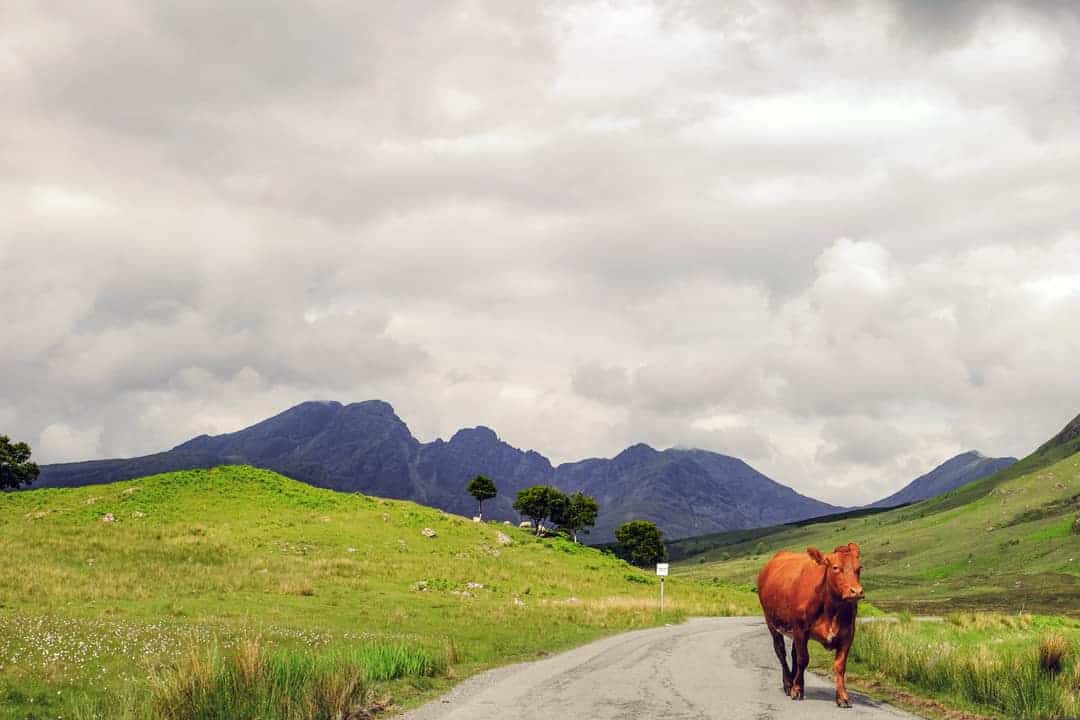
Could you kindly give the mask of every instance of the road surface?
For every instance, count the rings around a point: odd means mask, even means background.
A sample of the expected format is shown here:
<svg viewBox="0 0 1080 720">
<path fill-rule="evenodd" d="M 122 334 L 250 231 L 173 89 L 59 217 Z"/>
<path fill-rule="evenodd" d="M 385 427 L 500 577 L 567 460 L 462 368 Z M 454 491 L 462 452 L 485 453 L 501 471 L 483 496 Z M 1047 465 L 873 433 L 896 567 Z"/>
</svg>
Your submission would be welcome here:
<svg viewBox="0 0 1080 720">
<path fill-rule="evenodd" d="M 441 698 L 403 716 L 403 720 L 659 720 L 813 720 L 824 717 L 833 720 L 913 720 L 917 717 L 851 692 L 854 709 L 836 708 L 833 681 L 807 672 L 804 701 L 792 701 L 782 692 L 780 669 L 768 634 L 760 618 L 698 618 L 685 624 L 632 632 L 612 637 L 543 660 L 501 668 L 471 678 Z M 811 655 L 828 652 L 811 642 Z"/>
</svg>

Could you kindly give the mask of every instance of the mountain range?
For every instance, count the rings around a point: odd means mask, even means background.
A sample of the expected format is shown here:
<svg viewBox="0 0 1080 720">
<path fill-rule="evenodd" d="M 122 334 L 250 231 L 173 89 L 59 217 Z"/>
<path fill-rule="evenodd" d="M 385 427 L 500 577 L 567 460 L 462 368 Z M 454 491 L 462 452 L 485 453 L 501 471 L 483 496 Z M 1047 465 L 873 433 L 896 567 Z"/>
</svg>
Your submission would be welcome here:
<svg viewBox="0 0 1080 720">
<path fill-rule="evenodd" d="M 988 457 L 977 451 L 969 451 L 951 458 L 913 481 L 897 492 L 866 507 L 887 508 L 908 504 L 935 497 L 1006 468 L 1017 462 L 1016 457 Z"/>
<path fill-rule="evenodd" d="M 307 401 L 240 431 L 215 436 L 201 435 L 165 452 L 133 458 L 44 465 L 36 487 L 60 487 L 112 482 L 164 472 L 229 464 L 246 464 L 269 469 L 320 487 L 409 500 L 464 515 L 475 513 L 475 501 L 464 491 L 468 480 L 480 473 L 495 479 L 500 494 L 484 505 L 487 518 L 517 520 L 511 504 L 518 491 L 533 484 L 551 484 L 567 492 L 582 491 L 596 498 L 602 510 L 588 542 L 610 542 L 615 528 L 627 520 L 642 518 L 655 521 L 669 540 L 721 531 L 775 525 L 834 513 L 845 509 L 807 497 L 765 476 L 738 458 L 698 449 L 656 449 L 644 444 L 633 445 L 612 458 L 595 458 L 555 465 L 535 450 L 520 450 L 501 440 L 492 429 L 481 426 L 457 431 L 449 440 L 418 441 L 388 403 L 377 400 L 348 404 L 331 401 Z M 899 499 L 898 504 L 922 498 L 967 475 L 952 473 L 947 481 L 915 483 L 885 500 Z"/>
<path fill-rule="evenodd" d="M 661 451 L 639 443 L 608 459 L 594 458 L 555 466 L 539 452 L 520 450 L 501 440 L 493 430 L 483 426 L 459 430 L 448 440 L 418 441 L 388 403 L 373 400 L 345 405 L 337 402 L 305 402 L 236 433 L 196 437 L 166 452 L 136 458 L 44 465 L 36 487 L 72 486 L 116 481 L 162 472 L 227 464 L 248 464 L 269 469 L 320 487 L 414 501 L 464 515 L 475 514 L 475 501 L 464 491 L 469 478 L 482 473 L 496 480 L 499 496 L 485 504 L 485 516 L 497 519 L 518 520 L 511 506 L 517 491 L 537 483 L 551 484 L 567 492 L 582 491 L 597 498 L 602 511 L 588 542 L 610 542 L 615 528 L 626 520 L 642 518 L 656 522 L 670 539 L 727 529 L 769 525 L 833 513 L 841 508 L 802 495 L 768 478 L 737 458 L 700 450 L 669 449 Z"/>
</svg>

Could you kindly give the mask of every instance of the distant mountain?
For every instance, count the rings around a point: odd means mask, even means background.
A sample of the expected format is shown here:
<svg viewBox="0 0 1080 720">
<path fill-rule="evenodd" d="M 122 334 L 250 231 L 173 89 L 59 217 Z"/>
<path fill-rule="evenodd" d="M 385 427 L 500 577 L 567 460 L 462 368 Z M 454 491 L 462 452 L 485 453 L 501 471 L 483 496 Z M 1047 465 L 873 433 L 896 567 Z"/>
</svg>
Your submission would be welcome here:
<svg viewBox="0 0 1080 720">
<path fill-rule="evenodd" d="M 482 472 L 496 480 L 500 495 L 484 505 L 486 517 L 517 520 L 511 505 L 518 490 L 543 482 L 569 492 L 580 490 L 596 497 L 603 511 L 588 542 L 611 541 L 614 529 L 625 520 L 643 518 L 655 521 L 669 538 L 777 524 L 838 512 L 839 508 L 799 494 L 761 474 L 737 458 L 700 450 L 674 449 L 659 451 L 640 443 L 609 459 L 591 459 L 554 466 L 536 451 L 522 451 L 500 440 L 492 429 L 484 427 L 459 430 L 448 441 L 418 442 L 388 403 L 374 400 L 346 405 L 336 402 L 306 402 L 236 433 L 194 438 L 169 451 L 137 458 L 45 465 L 35 487 L 70 486 L 110 482 L 170 471 L 226 464 L 248 464 L 269 469 L 320 487 L 414 501 L 464 515 L 473 515 L 476 505 L 464 489 L 469 479 Z"/>
<path fill-rule="evenodd" d="M 931 498 L 993 474 L 1016 463 L 1017 459 L 1013 457 L 987 457 L 976 451 L 969 451 L 949 459 L 929 472 L 917 478 L 897 492 L 866 507 L 887 508 L 912 503 Z"/>
</svg>

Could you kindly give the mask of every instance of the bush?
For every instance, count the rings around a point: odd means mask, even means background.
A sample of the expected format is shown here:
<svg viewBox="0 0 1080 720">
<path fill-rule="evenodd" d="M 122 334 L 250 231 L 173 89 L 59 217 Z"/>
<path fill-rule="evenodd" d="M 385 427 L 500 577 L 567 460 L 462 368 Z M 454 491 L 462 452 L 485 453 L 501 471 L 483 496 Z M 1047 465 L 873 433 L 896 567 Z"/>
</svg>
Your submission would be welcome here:
<svg viewBox="0 0 1080 720">
<path fill-rule="evenodd" d="M 653 522 L 642 520 L 635 520 L 624 523 L 615 530 L 615 536 L 618 543 L 617 554 L 631 563 L 640 567 L 644 567 L 667 559 L 667 549 L 663 542 L 662 532 Z"/>
</svg>

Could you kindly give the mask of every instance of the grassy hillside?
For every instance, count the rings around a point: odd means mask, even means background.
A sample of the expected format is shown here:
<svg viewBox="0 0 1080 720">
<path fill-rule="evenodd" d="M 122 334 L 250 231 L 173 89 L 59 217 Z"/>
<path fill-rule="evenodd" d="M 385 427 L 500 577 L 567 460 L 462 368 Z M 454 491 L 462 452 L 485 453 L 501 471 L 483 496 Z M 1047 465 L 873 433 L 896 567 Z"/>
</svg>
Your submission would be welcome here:
<svg viewBox="0 0 1080 720">
<path fill-rule="evenodd" d="M 669 614 L 656 613 L 656 579 L 611 557 L 561 539 L 538 539 L 505 525 L 481 524 L 410 503 L 320 490 L 267 471 L 244 467 L 172 473 L 109 485 L 3 494 L 0 504 L 0 718 L 145 717 L 154 713 L 186 718 L 177 699 L 228 685 L 230 697 L 239 697 L 236 684 L 257 677 L 280 683 L 267 697 L 251 695 L 244 710 L 223 710 L 272 717 L 261 704 L 335 682 L 368 684 L 365 696 L 377 708 L 389 697 L 406 706 L 484 667 L 558 650 L 607 633 L 678 619 L 688 614 L 728 614 L 754 610 L 753 594 L 681 577 L 668 582 Z"/>
<path fill-rule="evenodd" d="M 683 558 L 674 568 L 676 576 L 752 586 L 762 565 L 779 549 L 800 549 L 813 545 L 827 550 L 853 539 L 861 544 L 865 571 L 862 578 L 869 600 L 883 609 L 901 611 L 901 624 L 878 623 L 861 626 L 851 653 L 849 678 L 861 689 L 882 690 L 890 697 L 925 709 L 928 697 L 950 709 L 993 717 L 1051 720 L 1080 714 L 1080 621 L 1080 615 L 1080 418 L 1030 456 L 999 473 L 931 500 L 885 512 L 856 512 L 795 525 L 720 534 L 674 543 L 672 557 Z M 830 661 L 827 652 L 812 648 L 815 666 L 825 671 Z M 945 615 L 944 622 L 912 620 L 910 612 Z M 1005 610 L 1007 615 L 970 611 Z"/>
<path fill-rule="evenodd" d="M 870 599 L 879 607 L 935 613 L 960 608 L 1001 609 L 1080 615 L 1080 535 L 1076 526 L 1080 504 L 1080 437 L 1049 444 L 1006 470 L 942 496 L 893 511 L 749 533 L 744 538 L 733 534 L 712 539 L 705 553 L 686 559 L 674 569 L 682 577 L 753 583 L 762 564 L 777 550 L 816 546 L 825 549 L 853 540 L 862 545 L 865 570 L 863 581 Z"/>
</svg>

